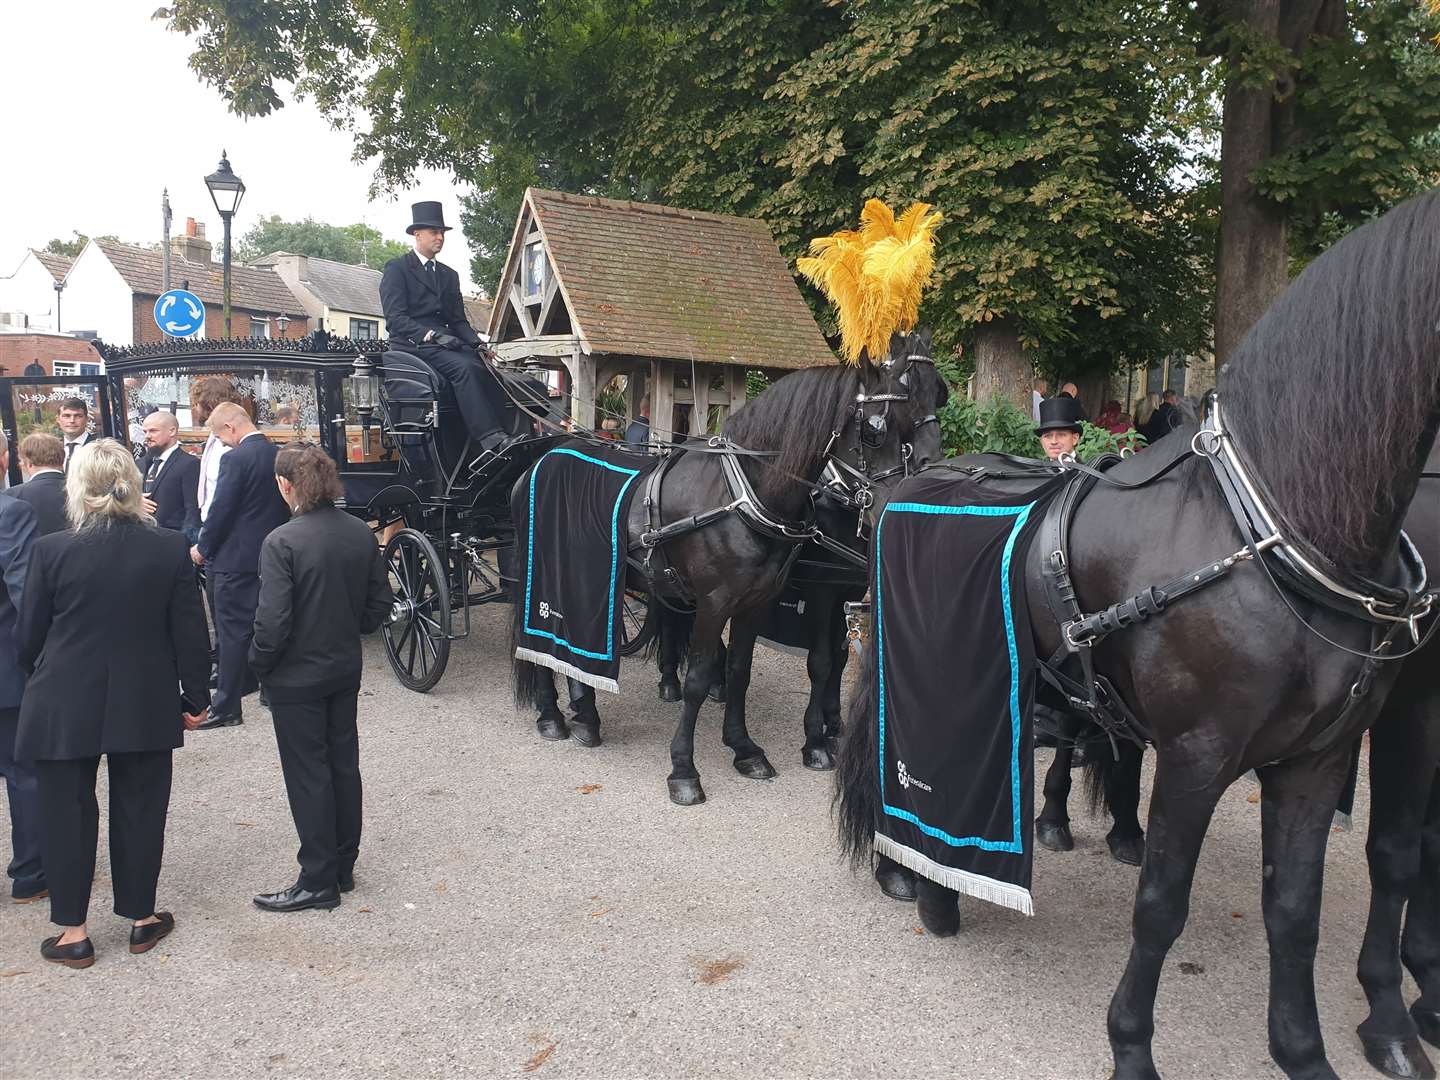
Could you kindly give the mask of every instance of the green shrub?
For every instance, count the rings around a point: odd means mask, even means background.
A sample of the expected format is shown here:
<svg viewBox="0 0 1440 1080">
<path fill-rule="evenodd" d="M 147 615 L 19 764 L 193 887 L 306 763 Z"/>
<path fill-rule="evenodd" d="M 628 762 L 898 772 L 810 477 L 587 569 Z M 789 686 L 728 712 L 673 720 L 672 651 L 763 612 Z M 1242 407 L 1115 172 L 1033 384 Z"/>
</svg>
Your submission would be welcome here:
<svg viewBox="0 0 1440 1080">
<path fill-rule="evenodd" d="M 1031 458 L 1044 458 L 1032 416 L 1005 400 L 996 398 L 982 404 L 971 401 L 952 388 L 952 397 L 937 415 L 941 426 L 943 447 L 948 457 L 968 453 L 1002 453 Z M 1118 436 L 1086 421 L 1077 451 L 1080 460 L 1087 461 L 1105 453 L 1118 453 L 1122 445 L 1137 449 L 1146 444 L 1144 438 L 1132 429 Z"/>
</svg>

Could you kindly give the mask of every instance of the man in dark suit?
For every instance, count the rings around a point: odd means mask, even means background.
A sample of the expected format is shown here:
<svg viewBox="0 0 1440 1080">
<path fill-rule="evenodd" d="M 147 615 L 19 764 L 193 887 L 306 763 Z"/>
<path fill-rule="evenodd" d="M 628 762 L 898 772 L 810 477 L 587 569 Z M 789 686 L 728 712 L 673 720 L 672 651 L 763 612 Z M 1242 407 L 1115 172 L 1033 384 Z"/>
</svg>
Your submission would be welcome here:
<svg viewBox="0 0 1440 1080">
<path fill-rule="evenodd" d="M 625 443 L 634 450 L 645 450 L 648 444 L 650 433 L 650 407 L 649 394 L 642 397 L 638 407 L 638 415 L 627 427 L 624 438 Z"/>
<path fill-rule="evenodd" d="M 198 496 L 200 461 L 180 447 L 178 421 L 172 413 L 157 410 L 148 415 L 141 423 L 148 455 L 141 463 L 143 474 L 143 504 L 147 512 L 152 514 L 159 526 L 183 533 L 192 545 L 198 541 L 201 527 Z"/>
<path fill-rule="evenodd" d="M 63 469 L 67 472 L 74 452 L 94 438 L 89 429 L 88 405 L 84 399 L 76 397 L 61 400 L 57 413 L 56 422 L 62 433 L 64 445 Z"/>
<path fill-rule="evenodd" d="M 25 482 L 10 491 L 13 496 L 29 504 L 36 514 L 37 536 L 48 535 L 69 527 L 65 506 L 64 446 L 60 439 L 45 432 L 33 432 L 21 441 L 19 448 L 20 465 Z"/>
<path fill-rule="evenodd" d="M 415 250 L 385 264 L 380 285 L 380 295 L 391 347 L 419 356 L 450 383 L 470 437 L 483 453 L 471 465 L 479 468 L 513 439 L 503 429 L 506 394 L 481 356 L 487 351 L 466 317 L 456 271 L 436 261 L 447 231 L 440 202 L 419 202 L 412 206 L 412 224 L 406 229 L 414 238 Z"/>
<path fill-rule="evenodd" d="M 15 633 L 32 545 L 37 534 L 36 515 L 29 503 L 0 494 L 0 573 L 5 581 L 0 591 L 0 773 L 5 779 L 11 823 L 12 856 L 8 866 L 13 902 L 26 904 L 48 895 L 41 857 L 40 811 L 37 775 L 33 761 L 17 757 L 15 748 L 20 706 L 26 679 L 18 660 Z M 8 444 L 0 431 L 0 472 L 8 467 Z"/>
<path fill-rule="evenodd" d="M 258 688 L 258 682 L 247 663 L 259 590 L 259 556 L 262 543 L 271 530 L 289 520 L 290 510 L 276 488 L 274 468 L 277 449 L 254 425 L 246 411 L 240 405 L 225 401 L 216 407 L 208 419 L 211 432 L 230 449 L 221 460 L 215 496 L 191 555 L 196 565 L 204 565 L 213 584 L 213 610 L 218 648 L 218 683 L 208 719 L 200 727 L 204 729 L 242 724 L 241 699 Z"/>
</svg>

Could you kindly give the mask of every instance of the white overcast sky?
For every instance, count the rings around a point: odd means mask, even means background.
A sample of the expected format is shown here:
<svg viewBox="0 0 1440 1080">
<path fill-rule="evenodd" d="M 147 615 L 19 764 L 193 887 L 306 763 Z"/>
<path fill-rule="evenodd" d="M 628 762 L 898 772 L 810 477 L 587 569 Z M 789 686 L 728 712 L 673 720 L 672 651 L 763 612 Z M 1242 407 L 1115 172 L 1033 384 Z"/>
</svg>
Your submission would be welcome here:
<svg viewBox="0 0 1440 1080">
<path fill-rule="evenodd" d="M 189 215 L 205 223 L 218 260 L 222 225 L 203 182 L 224 149 L 248 189 L 232 229 L 237 240 L 259 216 L 306 217 L 341 225 L 363 221 L 402 242 L 412 200 L 440 199 L 451 231 L 442 258 L 460 273 L 463 290 L 470 293 L 469 252 L 459 226 L 458 192 L 448 176 L 426 172 L 394 201 L 370 202 L 367 192 L 373 170 L 369 164 L 352 162 L 350 136 L 331 129 L 310 104 L 294 102 L 265 118 L 243 120 L 229 113 L 217 92 L 200 83 L 187 64 L 191 41 L 150 18 L 161 0 L 19 0 L 4 5 L 4 55 L 0 65 L 0 98 L 4 115 L 0 145 L 0 274 L 12 273 L 28 247 L 41 247 L 53 237 L 112 234 L 131 242 L 159 242 L 161 191 L 168 188 L 177 233 Z"/>
</svg>

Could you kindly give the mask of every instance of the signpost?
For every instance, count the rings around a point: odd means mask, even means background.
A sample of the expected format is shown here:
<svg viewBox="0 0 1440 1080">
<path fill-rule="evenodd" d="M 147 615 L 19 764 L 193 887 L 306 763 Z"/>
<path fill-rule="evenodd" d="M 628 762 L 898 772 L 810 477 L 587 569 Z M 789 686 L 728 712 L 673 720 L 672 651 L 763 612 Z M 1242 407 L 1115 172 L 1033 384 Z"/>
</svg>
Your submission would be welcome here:
<svg viewBox="0 0 1440 1080">
<path fill-rule="evenodd" d="M 157 298 L 154 308 L 154 319 L 156 324 L 165 334 L 175 337 L 191 337 L 203 328 L 205 316 L 204 306 L 198 296 L 184 289 L 172 289 Z"/>
</svg>

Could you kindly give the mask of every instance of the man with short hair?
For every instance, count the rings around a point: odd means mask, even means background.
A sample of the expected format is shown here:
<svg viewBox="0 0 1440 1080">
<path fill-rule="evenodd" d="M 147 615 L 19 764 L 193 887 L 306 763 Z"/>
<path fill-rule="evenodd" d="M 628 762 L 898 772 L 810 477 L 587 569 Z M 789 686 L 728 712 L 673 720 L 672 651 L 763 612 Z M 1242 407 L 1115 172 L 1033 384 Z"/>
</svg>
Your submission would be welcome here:
<svg viewBox="0 0 1440 1080">
<path fill-rule="evenodd" d="M 641 450 L 645 449 L 648 443 L 650 434 L 650 398 L 648 393 L 641 397 L 638 407 L 638 415 L 627 427 L 624 437 L 625 443 L 633 449 Z"/>
<path fill-rule="evenodd" d="M 1162 395 L 1162 401 L 1151 421 L 1152 443 L 1168 434 L 1182 423 L 1183 417 L 1178 407 L 1176 391 L 1167 388 Z"/>
<path fill-rule="evenodd" d="M 18 452 L 24 482 L 11 489 L 11 494 L 30 505 L 36 516 L 37 537 L 64 530 L 69 527 L 65 504 L 64 447 L 61 439 L 44 432 L 32 432 L 21 441 Z"/>
<path fill-rule="evenodd" d="M 75 450 L 87 443 L 92 437 L 88 429 L 89 424 L 88 405 L 82 398 L 70 397 L 61 401 L 57 414 L 57 424 L 63 435 L 64 449 L 63 470 L 67 472 Z"/>
<path fill-rule="evenodd" d="M 379 289 L 391 346 L 422 358 L 450 384 L 470 438 L 481 452 L 470 464 L 473 471 L 481 469 L 515 439 L 504 430 L 506 394 L 483 358 L 488 351 L 466 317 L 456 271 L 436 261 L 450 227 L 444 223 L 441 203 L 431 201 L 412 204 L 412 223 L 406 230 L 414 239 L 414 251 L 385 263 Z"/>
<path fill-rule="evenodd" d="M 33 762 L 15 758 L 15 746 L 19 713 L 26 677 L 19 664 L 15 635 L 30 553 L 37 532 L 35 512 L 27 502 L 0 493 L 0 573 L 4 580 L 0 593 L 0 773 L 5 779 L 11 824 L 12 856 L 8 866 L 13 902 L 29 903 L 49 895 L 41 857 L 40 816 L 38 781 Z M 0 472 L 8 468 L 8 440 L 0 431 Z"/>
<path fill-rule="evenodd" d="M 214 499 L 191 554 L 196 565 L 203 565 L 213 586 L 213 610 L 219 654 L 217 686 L 208 719 L 199 726 L 202 730 L 242 724 L 241 699 L 260 687 L 247 661 L 259 591 L 259 557 L 262 543 L 269 532 L 290 519 L 290 509 L 278 491 L 273 470 L 277 449 L 255 426 L 246 410 L 234 402 L 221 402 L 209 415 L 210 432 L 231 450 L 221 460 Z"/>
<path fill-rule="evenodd" d="M 144 478 L 143 487 L 143 505 L 155 518 L 158 526 L 182 532 L 193 545 L 199 538 L 201 525 L 198 500 L 198 484 L 200 473 L 200 461 L 180 447 L 178 419 L 169 412 L 157 410 L 148 415 L 141 424 L 148 456 L 141 463 Z"/>
<path fill-rule="evenodd" d="M 1036 378 L 1032 385 L 1032 419 L 1036 424 L 1040 424 L 1040 406 L 1048 391 L 1048 381 L 1043 378 Z"/>
</svg>

